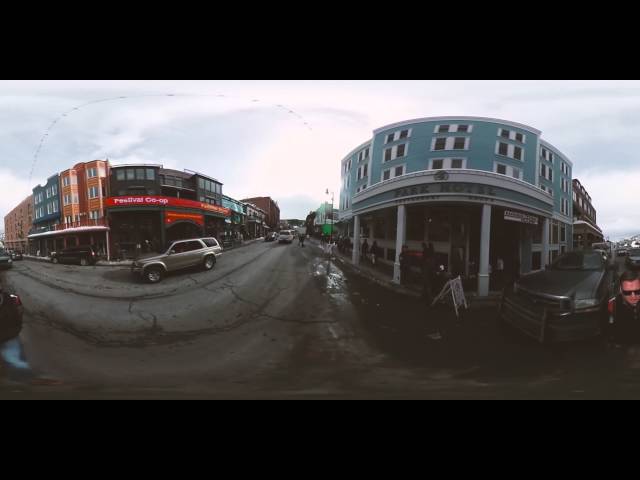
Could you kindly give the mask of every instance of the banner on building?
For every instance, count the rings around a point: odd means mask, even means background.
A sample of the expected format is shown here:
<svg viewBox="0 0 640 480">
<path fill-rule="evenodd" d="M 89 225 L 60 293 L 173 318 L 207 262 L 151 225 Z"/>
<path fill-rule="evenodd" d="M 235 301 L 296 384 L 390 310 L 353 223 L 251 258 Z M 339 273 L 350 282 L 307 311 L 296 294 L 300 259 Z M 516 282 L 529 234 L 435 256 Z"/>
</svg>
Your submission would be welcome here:
<svg viewBox="0 0 640 480">
<path fill-rule="evenodd" d="M 504 220 L 516 221 L 521 223 L 525 223 L 534 225 L 538 225 L 538 217 L 533 215 L 529 215 L 519 212 L 512 211 L 508 210 L 504 210 Z"/>
<path fill-rule="evenodd" d="M 168 211 L 165 214 L 165 224 L 170 225 L 179 221 L 191 221 L 195 223 L 200 226 L 204 226 L 204 215 L 178 212 Z"/>
</svg>

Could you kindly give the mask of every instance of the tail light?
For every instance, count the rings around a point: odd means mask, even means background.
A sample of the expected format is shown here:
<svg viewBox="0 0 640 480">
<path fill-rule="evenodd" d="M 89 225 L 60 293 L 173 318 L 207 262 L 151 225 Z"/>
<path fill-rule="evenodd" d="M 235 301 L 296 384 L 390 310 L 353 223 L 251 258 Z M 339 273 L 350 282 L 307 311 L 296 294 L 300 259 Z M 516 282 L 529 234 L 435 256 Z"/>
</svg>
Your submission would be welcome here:
<svg viewBox="0 0 640 480">
<path fill-rule="evenodd" d="M 612 315 L 615 311 L 615 304 L 616 300 L 615 297 L 608 301 L 608 305 L 607 310 L 608 308 L 608 313 Z"/>
<path fill-rule="evenodd" d="M 16 295 L 11 294 L 12 295 L 8 295 L 16 306 L 22 306 L 22 303 L 20 297 Z"/>
</svg>

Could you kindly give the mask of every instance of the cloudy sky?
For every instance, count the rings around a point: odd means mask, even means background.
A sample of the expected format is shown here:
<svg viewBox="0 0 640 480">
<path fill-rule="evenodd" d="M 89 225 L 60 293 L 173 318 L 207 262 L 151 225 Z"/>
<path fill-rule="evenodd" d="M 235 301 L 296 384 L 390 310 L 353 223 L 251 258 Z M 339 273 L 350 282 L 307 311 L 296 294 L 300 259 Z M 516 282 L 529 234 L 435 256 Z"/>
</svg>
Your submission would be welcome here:
<svg viewBox="0 0 640 480">
<path fill-rule="evenodd" d="M 598 224 L 611 239 L 640 233 L 640 209 L 635 208 L 639 201 L 640 169 L 635 155 L 640 145 L 640 82 L 623 81 L 0 81 L 0 219 L 50 175 L 82 162 L 105 157 L 113 163 L 161 163 L 167 168 L 199 170 L 224 182 L 223 193 L 238 199 L 250 196 L 272 196 L 280 205 L 282 218 L 301 218 L 328 198 L 324 190 L 334 191 L 337 205 L 340 180 L 340 160 L 355 146 L 371 138 L 372 130 L 386 124 L 412 118 L 446 115 L 465 115 L 495 117 L 527 124 L 541 130 L 543 137 L 569 157 L 574 165 L 573 173 L 589 191 L 598 214 Z"/>
</svg>

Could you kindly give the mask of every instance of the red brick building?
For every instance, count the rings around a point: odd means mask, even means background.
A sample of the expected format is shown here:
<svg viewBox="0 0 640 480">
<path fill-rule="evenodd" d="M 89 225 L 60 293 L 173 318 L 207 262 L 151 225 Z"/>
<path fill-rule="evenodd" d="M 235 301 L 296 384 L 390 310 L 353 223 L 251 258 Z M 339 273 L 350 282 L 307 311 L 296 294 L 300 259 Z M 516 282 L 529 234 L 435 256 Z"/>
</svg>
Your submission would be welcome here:
<svg viewBox="0 0 640 480">
<path fill-rule="evenodd" d="M 266 213 L 266 217 L 265 221 L 268 226 L 272 229 L 277 230 L 280 220 L 280 210 L 276 202 L 270 197 L 255 197 L 251 198 L 247 198 L 240 201 L 247 203 L 250 203 L 261 209 Z"/>
<path fill-rule="evenodd" d="M 33 195 L 30 195 L 4 217 L 5 241 L 6 248 L 23 252 L 27 252 L 28 238 L 29 231 L 32 227 L 33 215 Z"/>
</svg>

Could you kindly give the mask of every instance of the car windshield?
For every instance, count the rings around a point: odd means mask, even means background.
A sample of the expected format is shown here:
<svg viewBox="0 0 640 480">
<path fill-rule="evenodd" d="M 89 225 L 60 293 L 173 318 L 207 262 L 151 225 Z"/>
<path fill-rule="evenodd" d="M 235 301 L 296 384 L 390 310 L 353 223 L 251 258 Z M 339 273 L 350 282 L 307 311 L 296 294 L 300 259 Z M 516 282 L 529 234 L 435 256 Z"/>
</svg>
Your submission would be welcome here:
<svg viewBox="0 0 640 480">
<path fill-rule="evenodd" d="M 598 270 L 602 269 L 604 265 L 604 261 L 601 253 L 597 251 L 592 251 L 590 252 L 570 252 L 563 255 L 555 260 L 550 267 L 550 269 L 557 270 Z"/>
</svg>

